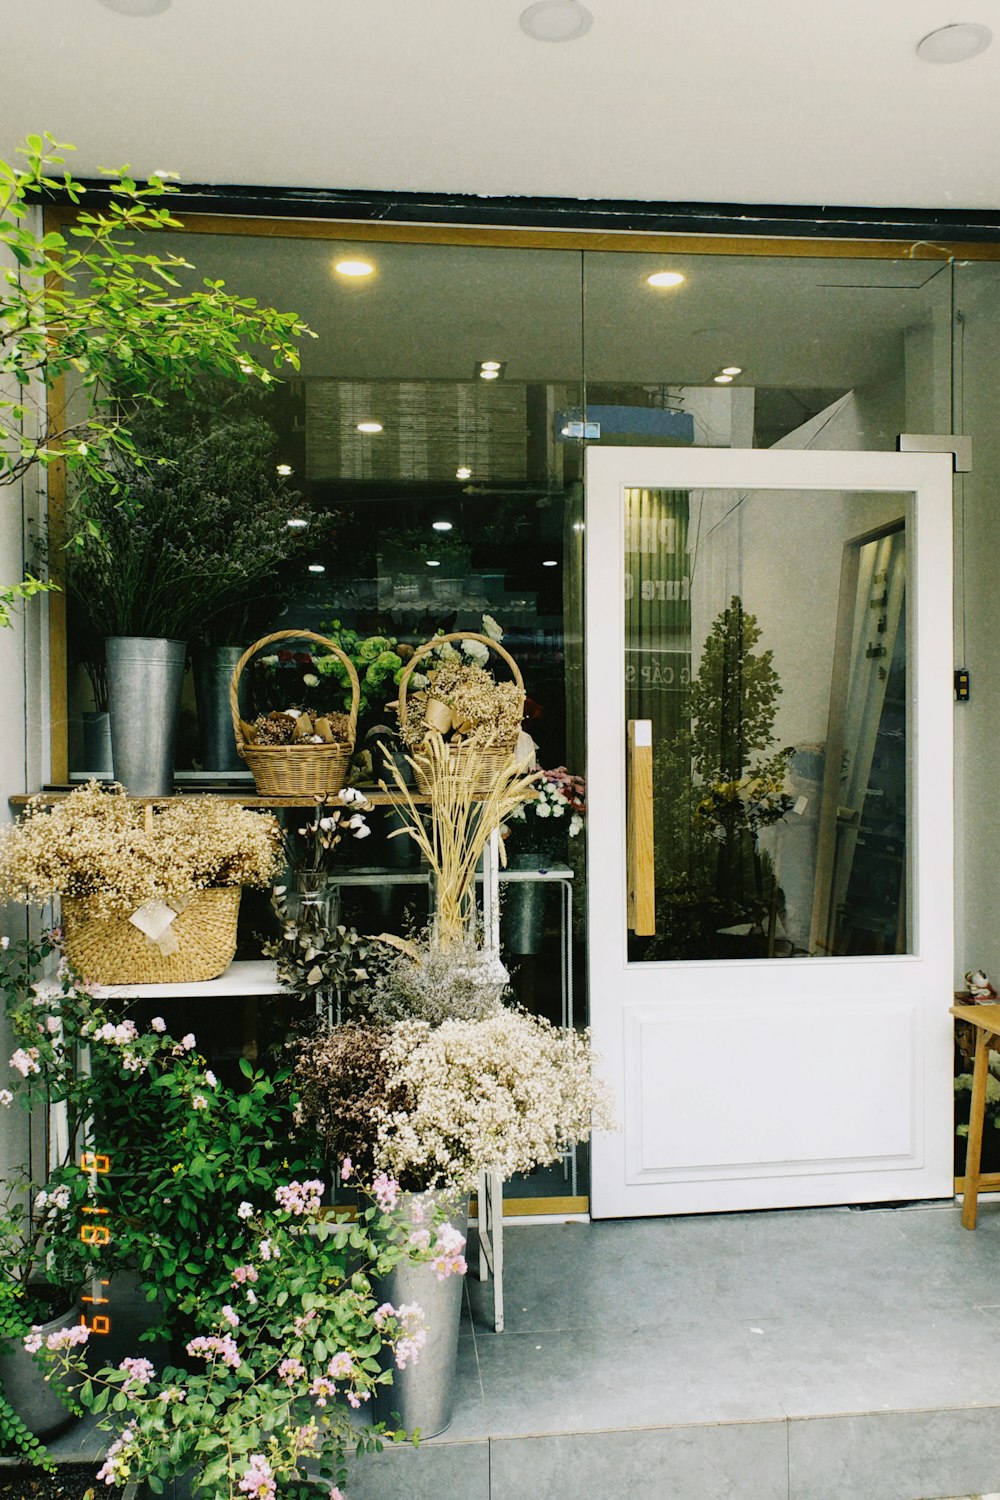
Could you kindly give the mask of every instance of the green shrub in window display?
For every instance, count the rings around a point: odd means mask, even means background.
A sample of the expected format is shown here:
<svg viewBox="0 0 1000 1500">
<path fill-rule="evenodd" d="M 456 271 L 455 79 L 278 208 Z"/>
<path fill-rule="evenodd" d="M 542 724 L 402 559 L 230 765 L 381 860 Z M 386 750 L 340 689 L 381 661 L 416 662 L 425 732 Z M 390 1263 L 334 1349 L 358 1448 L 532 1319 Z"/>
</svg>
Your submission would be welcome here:
<svg viewBox="0 0 1000 1500">
<path fill-rule="evenodd" d="M 273 311 L 230 292 L 222 281 L 204 280 L 196 290 L 185 290 L 179 277 L 193 269 L 179 254 L 158 254 L 135 236 L 181 226 L 158 201 L 176 188 L 157 173 L 142 187 L 123 169 L 105 171 L 108 196 L 64 231 L 35 232 L 28 214 L 44 197 L 72 207 L 85 201 L 86 190 L 66 169 L 67 154 L 75 148 L 48 135 L 30 135 L 18 149 L 19 164 L 0 160 L 0 248 L 7 253 L 0 279 L 0 486 L 15 484 L 36 469 L 64 462 L 71 482 L 70 537 L 92 537 L 98 525 L 91 510 L 96 494 L 120 491 L 115 459 L 137 457 L 133 426 L 138 413 L 161 402 L 163 388 L 191 395 L 198 377 L 211 373 L 267 387 L 286 369 L 299 369 L 297 340 L 312 333 L 296 314 Z M 0 587 L 0 625 L 10 624 L 10 606 L 48 586 L 31 575 Z M 67 374 L 79 381 L 87 407 L 79 417 L 47 396 Z"/>
</svg>

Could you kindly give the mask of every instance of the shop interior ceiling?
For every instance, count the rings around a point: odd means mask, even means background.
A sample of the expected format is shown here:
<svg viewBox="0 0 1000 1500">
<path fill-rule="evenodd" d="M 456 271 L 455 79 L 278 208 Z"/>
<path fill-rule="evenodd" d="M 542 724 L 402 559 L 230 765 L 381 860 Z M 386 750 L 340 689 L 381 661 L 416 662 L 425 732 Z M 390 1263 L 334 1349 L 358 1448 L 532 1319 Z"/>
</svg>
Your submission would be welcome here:
<svg viewBox="0 0 1000 1500">
<path fill-rule="evenodd" d="M 995 0 L 974 0 L 957 17 L 939 0 L 839 0 L 836 5 L 777 0 L 587 0 L 594 25 L 575 42 L 532 41 L 519 27 L 522 0 L 147 0 L 9 0 L 0 16 L 0 40 L 6 63 L 0 113 L 4 156 L 26 132 L 46 129 L 77 145 L 80 176 L 128 160 L 137 173 L 171 169 L 189 183 L 704 203 L 999 209 L 1000 137 L 995 102 L 1000 95 L 1000 14 Z M 994 45 L 964 63 L 929 65 L 914 50 L 924 35 L 957 19 L 995 26 Z"/>
</svg>

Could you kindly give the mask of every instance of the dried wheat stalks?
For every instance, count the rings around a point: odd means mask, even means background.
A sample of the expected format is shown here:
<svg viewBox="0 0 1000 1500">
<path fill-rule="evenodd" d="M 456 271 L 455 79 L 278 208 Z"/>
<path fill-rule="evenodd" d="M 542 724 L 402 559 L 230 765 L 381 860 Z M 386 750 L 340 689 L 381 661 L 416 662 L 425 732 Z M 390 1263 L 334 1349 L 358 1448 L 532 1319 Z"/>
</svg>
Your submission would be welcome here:
<svg viewBox="0 0 1000 1500">
<path fill-rule="evenodd" d="M 420 768 L 428 786 L 430 828 L 425 820 L 425 808 L 418 804 L 391 756 L 385 758 L 395 786 L 380 785 L 400 798 L 396 808 L 407 825 L 388 836 L 406 835 L 415 841 L 436 878 L 435 928 L 437 945 L 443 949 L 462 939 L 474 912 L 474 892 L 476 869 L 490 836 L 530 794 L 541 772 L 527 772 L 513 754 L 490 778 L 485 793 L 473 790 L 484 778 L 484 763 L 495 755 L 495 750 L 484 752 L 465 745 L 462 755 L 452 758 L 451 751 L 456 742 L 446 743 L 437 733 L 429 733 L 420 751 Z"/>
</svg>

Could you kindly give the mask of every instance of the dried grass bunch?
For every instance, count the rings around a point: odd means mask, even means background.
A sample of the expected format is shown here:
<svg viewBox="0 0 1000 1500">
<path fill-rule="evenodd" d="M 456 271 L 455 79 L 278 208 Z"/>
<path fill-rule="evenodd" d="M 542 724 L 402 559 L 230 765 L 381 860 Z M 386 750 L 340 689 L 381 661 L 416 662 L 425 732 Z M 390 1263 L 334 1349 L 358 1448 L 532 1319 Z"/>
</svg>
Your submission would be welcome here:
<svg viewBox="0 0 1000 1500">
<path fill-rule="evenodd" d="M 280 832 L 273 817 L 212 796 L 178 799 L 153 808 L 130 801 L 121 785 L 104 788 L 92 781 L 49 807 L 40 796 L 29 801 L 22 820 L 0 831 L 0 900 L 42 903 L 56 895 L 95 898 L 93 915 L 109 915 L 123 909 L 133 911 L 148 899 L 187 895 L 209 887 L 271 884 L 283 867 Z"/>
<path fill-rule="evenodd" d="M 419 757 L 430 802 L 430 811 L 417 803 L 398 766 L 387 754 L 386 761 L 398 797 L 397 810 L 405 825 L 389 835 L 413 838 L 436 878 L 435 935 L 438 947 L 446 948 L 463 941 L 473 919 L 476 869 L 490 836 L 530 794 L 539 773 L 527 772 L 513 755 L 494 772 L 486 772 L 490 757 L 473 748 L 459 760 L 452 759 L 448 744 L 438 735 L 430 735 Z"/>
<path fill-rule="evenodd" d="M 429 685 L 411 695 L 407 703 L 406 723 L 400 726 L 401 738 L 410 750 L 423 745 L 429 724 L 434 725 L 433 704 L 442 704 L 450 711 L 452 727 L 465 745 L 476 747 L 513 746 L 518 736 L 524 711 L 523 689 L 514 682 L 497 682 L 489 671 L 479 664 L 461 660 L 447 662 L 425 674 Z"/>
<path fill-rule="evenodd" d="M 347 1024 L 309 1038 L 299 1050 L 295 1070 L 299 1122 L 310 1127 L 337 1156 L 348 1156 L 362 1172 L 387 1171 L 409 1190 L 437 1188 L 466 1193 L 474 1188 L 480 1171 L 496 1172 L 503 1178 L 557 1160 L 571 1143 L 587 1138 L 592 1127 L 612 1128 L 607 1086 L 594 1077 L 589 1035 L 558 1028 L 518 1010 L 499 1008 L 480 1020 L 450 1020 L 437 1027 L 416 1019 L 385 1027 Z"/>
<path fill-rule="evenodd" d="M 436 1026 L 449 1019 L 478 1020 L 500 1007 L 509 989 L 503 973 L 484 966 L 479 933 L 465 933 L 445 951 L 436 946 L 429 931 L 414 939 L 390 941 L 384 934 L 379 946 L 367 955 L 367 980 L 350 994 L 351 1009 L 379 1026 L 414 1018 Z"/>
</svg>

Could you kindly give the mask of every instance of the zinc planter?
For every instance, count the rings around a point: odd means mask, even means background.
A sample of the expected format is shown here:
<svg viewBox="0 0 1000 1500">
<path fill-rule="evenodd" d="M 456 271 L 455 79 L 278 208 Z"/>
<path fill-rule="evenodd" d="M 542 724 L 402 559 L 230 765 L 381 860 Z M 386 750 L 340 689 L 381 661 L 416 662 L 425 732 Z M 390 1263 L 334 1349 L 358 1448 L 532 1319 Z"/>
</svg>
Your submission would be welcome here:
<svg viewBox="0 0 1000 1500">
<path fill-rule="evenodd" d="M 195 654 L 193 664 L 194 683 L 199 731 L 201 763 L 204 770 L 227 772 L 243 771 L 245 766 L 237 751 L 229 703 L 229 686 L 235 668 L 243 653 L 243 648 L 236 646 L 205 647 Z"/>
<path fill-rule="evenodd" d="M 8 1352 L 0 1355 L 0 1386 L 7 1401 L 28 1429 L 38 1438 L 45 1439 L 72 1422 L 75 1418 L 44 1377 L 44 1371 L 24 1349 L 19 1337 L 12 1335 L 7 1338 Z M 43 1337 L 74 1325 L 79 1321 L 79 1310 L 74 1307 L 39 1326 Z"/>
<path fill-rule="evenodd" d="M 534 955 L 540 951 L 544 934 L 545 906 L 547 887 L 542 881 L 518 881 L 507 884 L 504 890 L 502 913 L 504 950 L 519 957 Z M 523 871 L 534 871 L 546 869 L 549 862 L 547 855 L 529 853 L 515 853 L 508 857 L 509 869 Z"/>
<path fill-rule="evenodd" d="M 455 1392 L 458 1338 L 465 1277 L 454 1273 L 439 1281 L 432 1263 L 419 1264 L 403 1261 L 374 1287 L 375 1296 L 396 1306 L 415 1303 L 421 1307 L 427 1337 L 416 1361 L 402 1371 L 395 1368 L 390 1350 L 384 1350 L 380 1358 L 383 1368 L 392 1370 L 393 1385 L 377 1388 L 374 1400 L 375 1418 L 410 1432 L 419 1429 L 422 1438 L 430 1438 L 444 1431 L 451 1422 Z M 434 1205 L 441 1195 L 426 1193 L 403 1196 L 399 1203 L 405 1214 L 415 1201 L 425 1208 L 425 1222 L 430 1223 Z M 459 1214 L 449 1203 L 449 1221 L 465 1236 L 468 1223 L 467 1207 Z"/>
<path fill-rule="evenodd" d="M 106 652 L 114 777 L 134 796 L 167 797 L 173 792 L 177 728 L 187 647 L 185 642 L 143 637 L 113 637 L 106 640 Z"/>
</svg>

